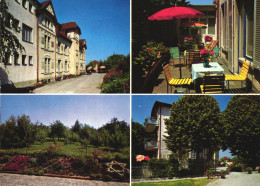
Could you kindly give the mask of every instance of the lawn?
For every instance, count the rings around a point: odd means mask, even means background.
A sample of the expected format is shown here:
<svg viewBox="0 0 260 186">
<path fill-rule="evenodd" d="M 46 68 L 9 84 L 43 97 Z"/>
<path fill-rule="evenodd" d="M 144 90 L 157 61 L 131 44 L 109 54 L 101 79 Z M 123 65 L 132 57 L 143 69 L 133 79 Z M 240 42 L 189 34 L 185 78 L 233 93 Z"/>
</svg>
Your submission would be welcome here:
<svg viewBox="0 0 260 186">
<path fill-rule="evenodd" d="M 53 144 L 53 141 L 48 141 L 50 140 L 46 141 L 41 144 L 40 143 L 36 143 L 27 148 L 7 149 L 0 149 L 0 154 L 10 154 L 8 155 L 15 154 L 24 154 L 31 155 L 37 153 L 42 153 L 47 151 L 43 149 L 49 146 L 49 144 Z M 72 157 L 81 157 L 86 156 L 86 149 L 82 147 L 82 146 L 79 142 L 71 143 L 70 143 L 66 145 L 65 146 L 63 141 L 58 141 L 57 144 L 63 146 L 63 148 L 57 153 L 60 155 L 64 155 Z M 92 155 L 91 151 L 96 150 L 101 150 L 106 154 L 111 153 L 111 155 L 114 154 L 114 150 L 113 148 L 105 147 L 95 147 L 91 145 L 89 145 L 87 149 L 87 155 L 90 156 Z M 127 149 L 123 148 L 125 149 L 121 149 L 115 154 L 121 154 L 127 156 L 129 152 L 127 152 Z"/>
<path fill-rule="evenodd" d="M 216 180 L 217 179 L 198 178 L 200 179 L 194 178 L 196 179 L 185 179 L 173 181 L 154 182 L 146 182 L 136 183 L 132 183 L 132 186 L 144 186 L 157 185 L 161 185 L 165 186 L 169 185 L 174 186 L 205 186 L 209 183 Z"/>
</svg>

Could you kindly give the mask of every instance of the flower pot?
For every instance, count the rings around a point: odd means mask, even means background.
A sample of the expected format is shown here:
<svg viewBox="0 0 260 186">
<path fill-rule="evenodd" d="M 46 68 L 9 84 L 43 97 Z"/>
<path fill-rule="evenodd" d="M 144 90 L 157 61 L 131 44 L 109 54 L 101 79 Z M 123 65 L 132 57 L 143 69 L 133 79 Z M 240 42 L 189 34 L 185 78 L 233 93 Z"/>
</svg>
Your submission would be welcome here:
<svg viewBox="0 0 260 186">
<path fill-rule="evenodd" d="M 250 170 L 248 170 L 248 174 L 252 174 L 252 171 Z"/>
<path fill-rule="evenodd" d="M 207 61 L 206 60 L 203 64 L 204 67 L 207 68 L 209 67 L 209 62 Z"/>
<path fill-rule="evenodd" d="M 211 175 L 208 175 L 208 179 L 211 179 Z"/>
</svg>

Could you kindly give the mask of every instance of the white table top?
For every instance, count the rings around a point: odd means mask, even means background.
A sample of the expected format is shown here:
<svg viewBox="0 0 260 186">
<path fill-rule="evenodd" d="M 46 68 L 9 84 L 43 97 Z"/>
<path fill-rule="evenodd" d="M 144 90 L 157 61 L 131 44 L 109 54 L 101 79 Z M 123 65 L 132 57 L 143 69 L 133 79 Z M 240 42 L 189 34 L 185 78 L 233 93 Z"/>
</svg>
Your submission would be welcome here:
<svg viewBox="0 0 260 186">
<path fill-rule="evenodd" d="M 202 77 L 206 74 L 224 74 L 224 69 L 220 66 L 218 62 L 211 62 L 209 63 L 210 67 L 205 68 L 203 65 L 203 63 L 193 64 L 192 65 L 192 81 L 198 78 L 198 77 Z"/>
</svg>

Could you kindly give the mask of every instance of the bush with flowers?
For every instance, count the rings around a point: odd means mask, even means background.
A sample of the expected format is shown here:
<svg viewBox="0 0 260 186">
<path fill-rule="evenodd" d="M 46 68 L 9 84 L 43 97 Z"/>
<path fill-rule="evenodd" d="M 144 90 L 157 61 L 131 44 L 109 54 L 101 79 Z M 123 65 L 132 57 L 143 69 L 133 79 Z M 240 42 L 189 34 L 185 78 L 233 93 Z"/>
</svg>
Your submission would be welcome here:
<svg viewBox="0 0 260 186">
<path fill-rule="evenodd" d="M 29 158 L 28 156 L 14 156 L 11 160 L 11 161 L 6 164 L 2 169 L 2 170 L 15 171 L 22 170 L 27 166 Z"/>
<path fill-rule="evenodd" d="M 226 170 L 222 170 L 219 172 L 219 176 L 223 179 L 227 178 L 226 177 L 227 174 L 228 176 L 229 172 Z"/>
<path fill-rule="evenodd" d="M 186 37 L 185 36 L 183 45 L 187 48 L 192 48 L 192 47 L 194 40 L 192 37 Z"/>
<path fill-rule="evenodd" d="M 54 144 L 49 143 L 49 146 L 45 148 L 42 149 L 45 150 L 46 150 L 47 155 L 51 156 L 56 155 L 57 155 L 57 153 L 61 151 L 61 150 L 64 146 L 59 145 L 54 143 Z"/>
<path fill-rule="evenodd" d="M 162 42 L 158 43 L 154 41 L 149 41 L 144 45 L 143 45 L 141 50 L 138 55 L 139 56 L 135 58 L 133 62 L 136 66 L 137 65 L 144 70 L 148 72 L 150 71 L 154 63 L 160 59 L 163 54 L 169 51 L 169 50 Z"/>
<path fill-rule="evenodd" d="M 211 169 L 207 169 L 209 170 L 206 170 L 205 175 L 206 177 L 207 175 L 208 179 L 212 178 L 210 177 L 213 176 L 212 170 Z"/>
</svg>

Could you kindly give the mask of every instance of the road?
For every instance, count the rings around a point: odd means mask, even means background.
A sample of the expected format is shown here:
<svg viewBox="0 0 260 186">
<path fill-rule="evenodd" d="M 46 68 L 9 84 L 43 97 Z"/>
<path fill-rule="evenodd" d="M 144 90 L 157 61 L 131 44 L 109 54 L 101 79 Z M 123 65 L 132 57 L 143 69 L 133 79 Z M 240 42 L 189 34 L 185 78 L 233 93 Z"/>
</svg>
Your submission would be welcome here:
<svg viewBox="0 0 260 186">
<path fill-rule="evenodd" d="M 219 179 L 215 181 L 208 184 L 207 186 L 259 186 L 260 184 L 260 173 L 258 173 L 255 171 L 251 174 L 246 173 L 248 172 L 231 172 L 229 176 L 228 174 L 226 177 L 226 179 Z"/>
<path fill-rule="evenodd" d="M 91 180 L 72 179 L 64 178 L 51 177 L 41 176 L 32 176 L 26 175 L 12 174 L 0 173 L 0 186 L 22 186 L 20 185 L 27 186 L 47 186 L 45 185 L 52 186 L 52 185 L 59 186 L 65 186 L 63 185 L 73 186 L 77 185 L 78 186 L 86 186 L 84 185 L 91 186 L 129 186 L 129 183 L 115 182 L 107 182 Z"/>
<path fill-rule="evenodd" d="M 35 89 L 33 93 L 40 94 L 74 94 L 93 93 L 100 93 L 101 89 L 101 85 L 103 81 L 103 77 L 105 76 L 105 73 L 93 73 L 90 75 L 85 75 L 75 78 L 68 79 L 60 81 L 56 81 L 45 85 L 39 88 Z"/>
</svg>

